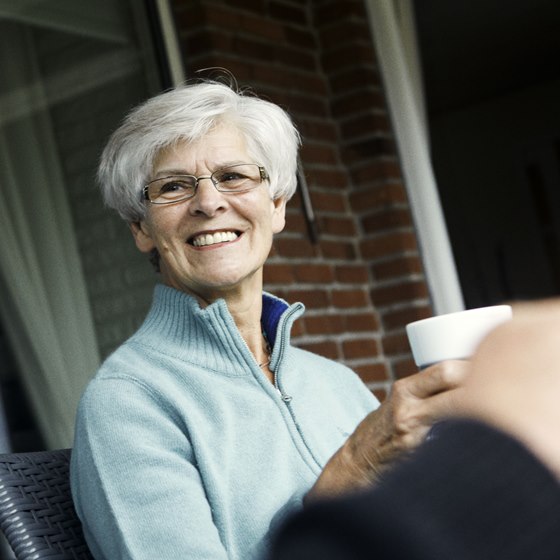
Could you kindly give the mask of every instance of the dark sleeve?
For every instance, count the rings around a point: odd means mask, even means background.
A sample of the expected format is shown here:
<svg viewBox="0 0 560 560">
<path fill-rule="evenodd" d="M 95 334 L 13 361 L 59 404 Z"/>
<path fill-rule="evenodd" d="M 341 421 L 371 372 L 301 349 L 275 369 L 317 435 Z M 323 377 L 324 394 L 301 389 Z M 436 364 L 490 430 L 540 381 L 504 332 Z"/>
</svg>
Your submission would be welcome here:
<svg viewBox="0 0 560 560">
<path fill-rule="evenodd" d="M 441 425 L 435 438 L 421 446 L 417 452 L 390 472 L 375 489 L 340 499 L 315 503 L 290 520 L 277 537 L 272 552 L 271 560 L 384 560 L 527 560 L 560 559 L 560 489 L 558 481 L 536 458 L 514 439 L 479 423 L 454 420 Z"/>
</svg>

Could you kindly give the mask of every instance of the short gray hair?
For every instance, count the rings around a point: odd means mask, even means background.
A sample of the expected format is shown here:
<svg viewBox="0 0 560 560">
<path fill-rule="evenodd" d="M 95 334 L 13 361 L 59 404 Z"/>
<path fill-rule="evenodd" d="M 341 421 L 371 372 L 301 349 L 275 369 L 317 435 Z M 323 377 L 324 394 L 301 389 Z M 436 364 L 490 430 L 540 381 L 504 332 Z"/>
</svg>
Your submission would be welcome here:
<svg viewBox="0 0 560 560">
<path fill-rule="evenodd" d="M 246 142 L 251 157 L 266 168 L 270 178 L 269 184 L 270 194 L 273 199 L 284 197 L 288 199 L 294 194 L 297 184 L 297 166 L 300 137 L 289 115 L 277 105 L 259 98 L 247 91 L 236 91 L 227 85 L 212 80 L 179 86 L 149 99 L 131 111 L 110 138 L 102 154 L 98 171 L 98 178 L 106 205 L 115 209 L 126 222 L 141 221 L 145 216 L 145 205 L 142 199 L 142 189 L 149 180 L 155 158 L 161 150 L 181 141 L 192 142 L 198 141 L 219 124 L 230 124 L 240 131 Z"/>
</svg>

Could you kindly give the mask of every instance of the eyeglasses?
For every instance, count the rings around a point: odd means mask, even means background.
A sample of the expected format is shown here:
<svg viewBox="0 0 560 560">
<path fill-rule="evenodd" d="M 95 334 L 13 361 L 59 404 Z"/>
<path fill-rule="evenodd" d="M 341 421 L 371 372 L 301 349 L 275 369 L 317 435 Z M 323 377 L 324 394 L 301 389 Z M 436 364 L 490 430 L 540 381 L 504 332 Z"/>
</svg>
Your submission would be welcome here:
<svg viewBox="0 0 560 560">
<path fill-rule="evenodd" d="M 182 201 L 193 197 L 196 193 L 200 179 L 210 179 L 217 190 L 224 193 L 241 193 L 249 191 L 259 186 L 264 179 L 268 181 L 269 177 L 264 167 L 251 163 L 233 165 L 217 170 L 208 176 L 176 175 L 159 178 L 149 182 L 143 189 L 143 198 L 153 204 L 169 204 Z"/>
</svg>

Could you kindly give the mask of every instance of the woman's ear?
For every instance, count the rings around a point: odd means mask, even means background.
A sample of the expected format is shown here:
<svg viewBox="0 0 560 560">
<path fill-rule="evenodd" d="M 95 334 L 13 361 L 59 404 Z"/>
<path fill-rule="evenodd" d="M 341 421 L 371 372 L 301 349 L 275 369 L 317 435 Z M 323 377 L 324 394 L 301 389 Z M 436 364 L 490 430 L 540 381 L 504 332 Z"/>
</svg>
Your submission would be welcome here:
<svg viewBox="0 0 560 560">
<path fill-rule="evenodd" d="M 133 222 L 129 223 L 129 227 L 134 238 L 137 247 L 140 251 L 144 253 L 149 253 L 156 247 L 152 239 L 149 228 L 144 220 L 138 222 Z"/>
<path fill-rule="evenodd" d="M 285 219 L 286 205 L 287 201 L 285 197 L 281 197 L 272 201 L 274 206 L 272 218 L 272 230 L 274 234 L 281 232 L 285 226 Z"/>
</svg>

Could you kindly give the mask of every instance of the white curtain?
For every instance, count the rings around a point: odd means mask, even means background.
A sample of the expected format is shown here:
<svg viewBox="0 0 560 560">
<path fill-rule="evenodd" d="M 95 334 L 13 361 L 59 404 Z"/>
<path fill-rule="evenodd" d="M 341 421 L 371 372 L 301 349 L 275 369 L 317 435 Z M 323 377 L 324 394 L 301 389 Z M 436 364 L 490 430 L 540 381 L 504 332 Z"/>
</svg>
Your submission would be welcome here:
<svg viewBox="0 0 560 560">
<path fill-rule="evenodd" d="M 379 61 L 400 157 L 405 183 L 419 241 L 424 268 L 434 310 L 436 314 L 458 311 L 464 309 L 464 303 L 429 154 L 427 122 L 425 114 L 422 83 L 416 38 L 412 0 L 366 0 L 377 56 Z"/>
<path fill-rule="evenodd" d="M 13 347 L 27 392 L 47 446 L 51 448 L 71 446 L 76 405 L 85 385 L 98 366 L 99 360 L 96 338 L 65 190 L 48 113 L 33 108 L 48 107 L 35 66 L 34 51 L 28 27 L 5 21 L 0 24 L 0 66 L 4 84 L 30 84 L 19 88 L 18 106 L 22 109 L 16 119 L 0 105 L 0 237 L 2 244 L 0 255 L 0 312 L 6 333 Z"/>
</svg>

